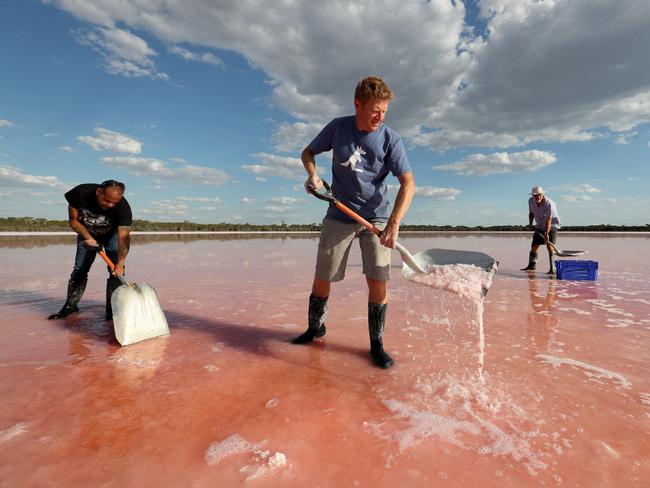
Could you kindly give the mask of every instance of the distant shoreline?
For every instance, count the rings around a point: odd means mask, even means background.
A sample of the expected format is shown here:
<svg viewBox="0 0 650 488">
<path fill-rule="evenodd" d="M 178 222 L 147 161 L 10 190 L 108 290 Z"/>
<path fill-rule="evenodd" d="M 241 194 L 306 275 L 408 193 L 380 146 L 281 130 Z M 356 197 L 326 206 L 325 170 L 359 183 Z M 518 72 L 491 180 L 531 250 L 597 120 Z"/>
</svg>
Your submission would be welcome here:
<svg viewBox="0 0 650 488">
<path fill-rule="evenodd" d="M 321 231 L 132 231 L 130 235 L 253 235 L 257 234 L 270 235 L 305 234 L 310 234 L 317 235 Z M 401 230 L 399 235 L 426 234 L 459 235 L 529 235 L 533 231 L 469 231 L 451 230 L 447 231 L 437 230 Z M 650 236 L 650 232 L 638 231 L 561 231 L 561 235 L 606 235 L 610 236 L 614 235 L 629 236 Z M 73 232 L 55 231 L 29 231 L 25 232 L 9 231 L 0 231 L 0 237 L 23 236 L 72 236 L 77 235 Z"/>
</svg>

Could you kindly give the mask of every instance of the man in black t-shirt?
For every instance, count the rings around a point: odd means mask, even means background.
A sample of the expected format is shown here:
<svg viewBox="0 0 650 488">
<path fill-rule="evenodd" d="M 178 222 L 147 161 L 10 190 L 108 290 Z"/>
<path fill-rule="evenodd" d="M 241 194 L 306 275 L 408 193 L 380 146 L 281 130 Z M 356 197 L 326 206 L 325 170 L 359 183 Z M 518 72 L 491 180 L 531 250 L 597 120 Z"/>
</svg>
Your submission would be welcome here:
<svg viewBox="0 0 650 488">
<path fill-rule="evenodd" d="M 100 184 L 80 184 L 66 193 L 65 197 L 68 202 L 69 225 L 77 234 L 77 248 L 74 267 L 69 280 L 66 303 L 60 311 L 47 317 L 51 319 L 59 319 L 78 311 L 78 304 L 86 288 L 88 273 L 95 259 L 99 245 L 103 246 L 108 256 L 115 265 L 115 269 L 107 280 L 106 293 L 106 319 L 112 319 L 111 296 L 113 292 L 120 284 L 117 274 L 124 274 L 124 265 L 130 244 L 130 228 L 132 224 L 132 214 L 129 202 L 124 198 L 125 184 L 114 180 L 107 180 Z"/>
</svg>

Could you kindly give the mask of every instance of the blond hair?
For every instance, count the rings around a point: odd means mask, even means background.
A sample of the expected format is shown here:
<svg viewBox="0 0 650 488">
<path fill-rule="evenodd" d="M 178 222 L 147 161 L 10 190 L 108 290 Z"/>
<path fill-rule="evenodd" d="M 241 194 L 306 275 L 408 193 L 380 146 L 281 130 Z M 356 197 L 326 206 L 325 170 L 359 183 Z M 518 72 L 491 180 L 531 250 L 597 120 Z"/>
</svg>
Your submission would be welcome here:
<svg viewBox="0 0 650 488">
<path fill-rule="evenodd" d="M 373 98 L 380 100 L 387 100 L 389 101 L 393 99 L 393 93 L 388 85 L 381 78 L 374 76 L 369 76 L 359 81 L 355 90 L 355 100 L 359 100 L 361 103 L 365 103 L 368 99 Z"/>
</svg>

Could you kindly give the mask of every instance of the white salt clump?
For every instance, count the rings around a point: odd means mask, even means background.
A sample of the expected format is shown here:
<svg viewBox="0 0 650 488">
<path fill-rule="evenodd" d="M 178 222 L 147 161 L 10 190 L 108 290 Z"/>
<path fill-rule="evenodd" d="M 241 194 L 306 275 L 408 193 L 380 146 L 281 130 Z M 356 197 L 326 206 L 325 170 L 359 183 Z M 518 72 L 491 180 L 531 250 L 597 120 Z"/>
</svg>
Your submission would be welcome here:
<svg viewBox="0 0 650 488">
<path fill-rule="evenodd" d="M 285 466 L 287 462 L 285 454 L 284 454 L 280 452 L 276 452 L 274 455 L 269 458 L 269 466 L 276 467 L 280 467 Z"/>
<path fill-rule="evenodd" d="M 245 466 L 239 470 L 243 473 L 250 473 L 246 479 L 247 481 L 259 478 L 269 473 L 275 469 L 286 465 L 286 457 L 282 452 L 277 452 L 271 456 L 270 451 L 255 451 L 255 464 Z"/>
<path fill-rule="evenodd" d="M 273 408 L 279 405 L 279 399 L 276 397 L 275 397 L 271 399 L 266 403 L 266 408 Z"/>
<path fill-rule="evenodd" d="M 447 265 L 433 265 L 426 269 L 426 273 L 414 273 L 408 276 L 409 280 L 434 288 L 450 291 L 473 300 L 481 299 L 484 295 L 484 290 L 488 290 L 492 282 L 493 273 L 484 268 L 473 265 L 465 264 L 449 264 Z"/>
<path fill-rule="evenodd" d="M 212 443 L 205 452 L 204 457 L 205 462 L 209 465 L 216 465 L 223 459 L 232 455 L 245 452 L 252 452 L 262 447 L 265 442 L 257 443 L 248 442 L 238 434 L 236 433 L 221 441 Z"/>
<path fill-rule="evenodd" d="M 0 431 L 0 443 L 5 442 L 13 438 L 18 436 L 23 433 L 27 430 L 27 426 L 24 422 L 20 422 L 7 429 Z"/>
</svg>

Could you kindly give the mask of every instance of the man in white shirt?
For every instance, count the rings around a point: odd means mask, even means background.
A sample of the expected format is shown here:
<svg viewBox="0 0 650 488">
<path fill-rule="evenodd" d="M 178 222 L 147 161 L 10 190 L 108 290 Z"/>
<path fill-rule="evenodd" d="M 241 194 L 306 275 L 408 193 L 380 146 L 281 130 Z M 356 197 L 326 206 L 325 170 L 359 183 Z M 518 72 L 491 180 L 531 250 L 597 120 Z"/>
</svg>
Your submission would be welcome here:
<svg viewBox="0 0 650 488">
<path fill-rule="evenodd" d="M 561 226 L 560 220 L 556 205 L 553 201 L 545 196 L 542 186 L 534 186 L 531 192 L 531 196 L 528 201 L 529 211 L 529 221 L 528 228 L 534 230 L 528 264 L 523 270 L 528 271 L 536 270 L 537 252 L 540 245 L 545 244 L 549 255 L 549 269 L 548 274 L 556 274 L 554 249 L 551 244 L 556 245 L 557 232 Z"/>
</svg>

